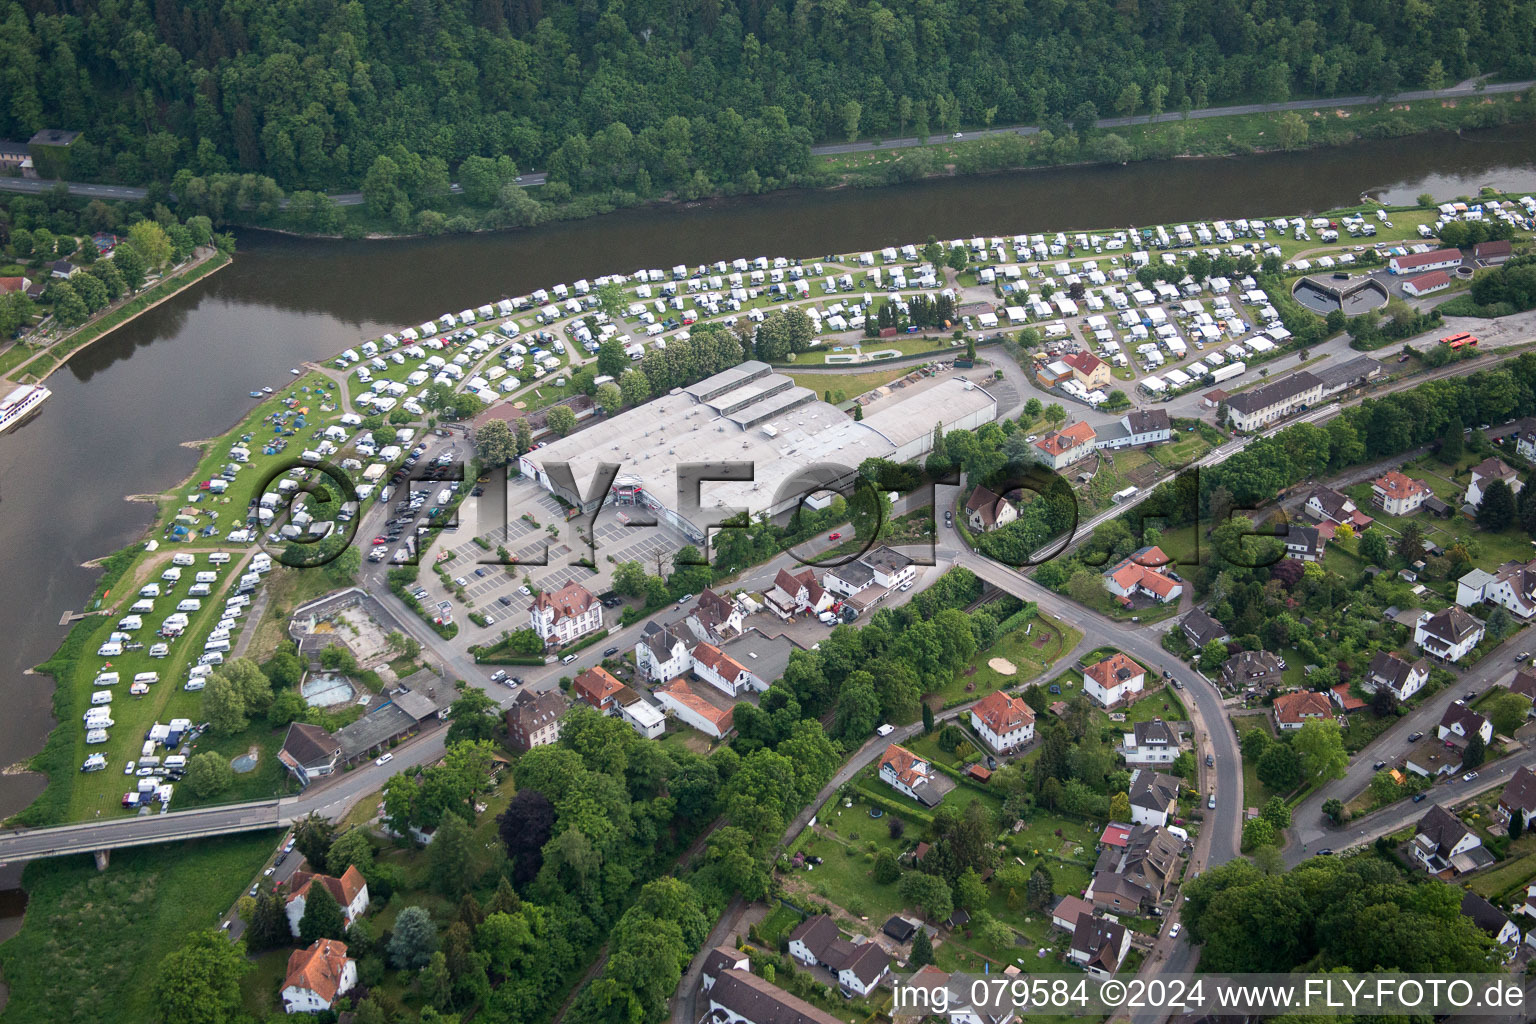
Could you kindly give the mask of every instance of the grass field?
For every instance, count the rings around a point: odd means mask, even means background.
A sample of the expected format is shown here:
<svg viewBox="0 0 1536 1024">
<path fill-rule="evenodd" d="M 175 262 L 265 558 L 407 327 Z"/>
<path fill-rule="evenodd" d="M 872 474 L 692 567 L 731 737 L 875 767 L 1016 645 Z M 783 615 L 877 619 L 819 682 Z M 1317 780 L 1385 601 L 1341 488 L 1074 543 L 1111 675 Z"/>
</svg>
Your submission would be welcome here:
<svg viewBox="0 0 1536 1024">
<path fill-rule="evenodd" d="M 833 372 L 803 371 L 798 368 L 788 368 L 784 371 L 800 386 L 813 390 L 821 397 L 829 391 L 843 391 L 850 400 L 890 382 L 910 371 L 911 364 L 894 364 L 883 368 L 859 372 Z"/>
<path fill-rule="evenodd" d="M 1243 758 L 1243 773 L 1244 777 L 1243 792 L 1244 805 L 1252 807 L 1262 807 L 1273 796 L 1282 794 L 1273 793 L 1259 781 L 1255 762 Z M 1249 730 L 1262 729 L 1273 737 L 1274 733 L 1267 714 L 1254 715 L 1232 716 L 1231 720 L 1236 730 L 1239 741 Z"/>
<path fill-rule="evenodd" d="M 278 832 L 116 851 L 107 872 L 97 872 L 90 855 L 33 862 L 23 876 L 30 903 L 21 933 L 0 947 L 0 967 L 9 990 L 9 1000 L 0 1020 L 8 1024 L 99 1024 L 149 1024 L 160 1019 L 151 1000 L 151 970 L 193 930 L 218 927 L 219 917 L 240 896 L 272 850 Z"/>
<path fill-rule="evenodd" d="M 977 697 L 1000 688 L 1020 685 L 1041 675 L 1060 658 L 1075 647 L 1082 638 L 1081 632 L 1047 615 L 1037 614 L 1031 622 L 1029 636 L 1021 629 L 1003 635 L 986 651 L 978 652 L 967 666 L 958 671 L 953 680 L 936 694 L 945 703 Z M 1010 661 L 1017 671 L 1007 674 L 995 670 L 988 662 L 999 658 Z"/>
</svg>

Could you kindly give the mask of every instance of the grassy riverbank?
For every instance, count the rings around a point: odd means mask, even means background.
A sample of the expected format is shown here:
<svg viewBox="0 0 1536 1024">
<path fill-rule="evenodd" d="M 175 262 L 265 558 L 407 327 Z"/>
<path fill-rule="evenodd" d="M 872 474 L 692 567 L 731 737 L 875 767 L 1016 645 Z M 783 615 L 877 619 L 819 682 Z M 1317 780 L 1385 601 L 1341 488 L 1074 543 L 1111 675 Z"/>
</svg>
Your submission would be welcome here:
<svg viewBox="0 0 1536 1024">
<path fill-rule="evenodd" d="M 0 1024 L 94 1024 L 103 1020 L 123 1024 L 146 1024 L 159 1019 L 148 980 L 163 957 L 181 944 L 191 929 L 217 927 L 219 916 L 232 905 L 272 850 L 274 833 L 257 833 L 221 839 L 179 843 L 173 856 L 160 846 L 115 851 L 107 872 L 98 872 L 90 855 L 37 861 L 27 866 L 22 880 L 30 901 L 21 931 L 0 947 L 0 969 L 10 994 Z"/>
</svg>

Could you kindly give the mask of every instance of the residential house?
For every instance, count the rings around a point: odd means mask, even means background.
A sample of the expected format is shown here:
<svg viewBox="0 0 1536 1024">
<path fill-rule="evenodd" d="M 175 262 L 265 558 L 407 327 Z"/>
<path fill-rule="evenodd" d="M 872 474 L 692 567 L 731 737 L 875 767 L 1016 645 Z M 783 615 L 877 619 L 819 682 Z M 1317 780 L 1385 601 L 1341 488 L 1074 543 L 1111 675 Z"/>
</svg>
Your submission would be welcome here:
<svg viewBox="0 0 1536 1024">
<path fill-rule="evenodd" d="M 1495 824 L 1507 829 L 1514 815 L 1518 813 L 1523 827 L 1528 828 L 1536 814 L 1536 774 L 1531 768 L 1523 766 L 1518 768 L 1504 788 L 1494 813 Z"/>
<path fill-rule="evenodd" d="M 1291 522 L 1282 538 L 1287 557 L 1306 562 L 1322 562 L 1326 541 L 1319 528 L 1300 526 Z"/>
<path fill-rule="evenodd" d="M 1086 896 L 1095 906 L 1108 912 L 1140 914 L 1158 905 L 1172 885 L 1180 867 L 1183 844 L 1164 827 L 1136 826 L 1124 848 L 1107 847 L 1100 851 Z"/>
<path fill-rule="evenodd" d="M 1063 469 L 1093 454 L 1096 434 L 1093 428 L 1085 422 L 1080 421 L 1060 430 L 1050 431 L 1034 443 L 1037 460 L 1056 470 Z"/>
<path fill-rule="evenodd" d="M 1179 755 L 1181 748 L 1179 736 L 1169 724 L 1160 718 L 1156 718 L 1151 721 L 1134 723 L 1132 732 L 1123 733 L 1123 741 L 1120 752 L 1129 767 L 1144 767 L 1171 764 Z"/>
<path fill-rule="evenodd" d="M 1512 956 L 1518 948 L 1521 933 L 1508 915 L 1477 893 L 1469 889 L 1463 892 L 1460 908 L 1460 912 L 1493 939 L 1498 946 L 1506 947 L 1506 956 Z"/>
<path fill-rule="evenodd" d="M 1407 700 L 1420 690 L 1428 680 L 1429 664 L 1424 658 L 1412 663 L 1394 651 L 1379 652 L 1369 664 L 1361 685 L 1368 692 L 1374 693 L 1381 688 L 1387 689 L 1400 701 Z"/>
<path fill-rule="evenodd" d="M 843 597 L 862 608 L 879 600 L 892 590 L 916 579 L 916 567 L 913 559 L 884 544 L 860 558 L 826 570 L 823 575 L 823 585 L 827 591 Z"/>
<path fill-rule="evenodd" d="M 1524 485 L 1515 470 L 1496 457 L 1490 457 L 1471 468 L 1469 482 L 1464 499 L 1465 503 L 1475 506 L 1481 505 L 1484 495 L 1491 484 L 1496 481 L 1502 481 L 1517 495 Z"/>
<path fill-rule="evenodd" d="M 1393 469 L 1372 482 L 1373 503 L 1389 515 L 1408 515 L 1417 511 L 1433 493 L 1428 486 Z"/>
<path fill-rule="evenodd" d="M 1510 692 L 1519 694 L 1533 701 L 1533 711 L 1536 711 L 1536 673 L 1522 670 L 1518 672 L 1507 686 Z"/>
<path fill-rule="evenodd" d="M 1228 423 L 1235 430 L 1250 432 L 1281 419 L 1322 399 L 1323 381 L 1310 372 L 1302 370 L 1269 383 L 1230 395 L 1227 399 Z"/>
<path fill-rule="evenodd" d="M 747 970 L 733 968 L 722 971 L 714 980 L 707 992 L 708 1008 L 698 1024 L 843 1024 L 838 1018 L 781 989 Z"/>
<path fill-rule="evenodd" d="M 931 1021 L 943 1020 L 947 1024 L 1015 1024 L 1020 1018 L 1007 1006 L 990 1005 L 978 1010 L 969 987 L 959 975 L 952 976 L 934 964 L 926 964 L 902 982 L 903 990 L 914 993 L 914 1000 L 892 1009 L 891 1020 L 911 1023 L 919 1018 Z M 943 1014 L 928 1015 L 927 1007 L 948 1007 Z M 989 998 L 988 1003 L 998 1002 Z"/>
<path fill-rule="evenodd" d="M 1167 411 L 1162 409 L 1137 409 L 1127 413 L 1114 423 L 1106 426 L 1097 432 L 1095 447 L 1102 449 L 1117 449 L 1129 447 L 1138 447 L 1168 442 L 1172 437 L 1171 423 Z"/>
<path fill-rule="evenodd" d="M 660 705 L 690 727 L 715 739 L 721 739 L 733 729 L 733 709 L 719 707 L 693 691 L 684 679 L 678 678 L 665 687 L 655 691 L 654 695 Z"/>
<path fill-rule="evenodd" d="M 1158 772 L 1149 768 L 1139 768 L 1132 771 L 1129 794 L 1133 824 L 1148 826 L 1165 826 L 1176 813 L 1180 784 L 1178 778 Z"/>
<path fill-rule="evenodd" d="M 1130 931 L 1116 921 L 1090 916 L 1080 916 L 1074 929 L 1068 951 L 1068 959 L 1082 967 L 1091 975 L 1101 978 L 1112 977 L 1130 949 Z"/>
<path fill-rule="evenodd" d="M 1111 368 L 1106 362 L 1087 352 L 1065 354 L 1060 361 L 1071 369 L 1073 378 L 1090 391 L 1111 385 L 1113 381 Z"/>
<path fill-rule="evenodd" d="M 870 566 L 874 574 L 874 585 L 891 590 L 914 581 L 916 577 L 916 564 L 914 559 L 886 545 L 881 545 L 864 556 L 861 561 Z"/>
<path fill-rule="evenodd" d="M 641 695 L 626 685 L 616 694 L 615 701 L 619 717 L 632 727 L 641 738 L 658 739 L 664 734 L 666 725 L 666 715 L 661 709 L 645 700 Z"/>
<path fill-rule="evenodd" d="M 750 958 L 746 953 L 729 945 L 722 945 L 712 948 L 704 959 L 701 971 L 700 983 L 701 991 L 708 993 L 724 972 L 732 970 L 750 971 Z"/>
<path fill-rule="evenodd" d="M 1482 588 L 1482 598 L 1484 602 L 1501 606 L 1514 615 L 1522 619 L 1529 619 L 1536 615 L 1536 559 L 1528 563 L 1514 561 L 1506 563 L 1498 569 Z M 1458 581 L 1458 598 L 1461 594 L 1461 587 Z"/>
<path fill-rule="evenodd" d="M 744 627 L 745 611 L 739 602 L 728 596 L 723 596 L 706 587 L 701 593 L 685 619 L 686 625 L 698 640 L 714 644 L 718 646 L 741 634 Z"/>
<path fill-rule="evenodd" d="M 650 620 L 645 626 L 635 648 L 636 664 L 638 670 L 645 679 L 654 682 L 663 682 L 684 675 L 691 667 L 691 644 L 689 639 L 671 625 L 662 625 Z"/>
<path fill-rule="evenodd" d="M 546 644 L 565 644 L 603 627 L 603 606 L 589 590 L 573 582 L 551 592 L 547 591 L 538 594 L 530 609 L 530 626 Z"/>
<path fill-rule="evenodd" d="M 1479 736 L 1485 745 L 1491 742 L 1493 735 L 1492 725 L 1489 719 L 1473 709 L 1462 700 L 1456 700 L 1447 707 L 1437 728 L 1437 735 L 1439 739 L 1459 748 L 1464 748 L 1474 734 Z"/>
<path fill-rule="evenodd" d="M 786 620 L 797 614 L 817 614 L 830 608 L 834 602 L 834 597 L 817 582 L 814 570 L 807 568 L 794 575 L 786 569 L 780 569 L 775 579 L 774 586 L 764 593 L 765 606 L 771 612 Z"/>
<path fill-rule="evenodd" d="M 566 709 L 565 701 L 554 690 L 536 694 L 530 689 L 523 689 L 514 699 L 505 714 L 511 747 L 523 753 L 538 746 L 553 744 L 558 741 L 560 733 L 560 720 Z"/>
<path fill-rule="evenodd" d="M 1271 685 L 1279 681 L 1284 668 L 1284 662 L 1276 655 L 1268 651 L 1240 651 L 1229 657 L 1221 667 L 1221 678 L 1224 685 L 1234 688 L 1243 688 L 1262 685 Z"/>
<path fill-rule="evenodd" d="M 881 780 L 899 792 L 927 806 L 935 806 L 942 800 L 942 795 L 934 785 L 935 773 L 931 765 L 908 750 L 896 744 L 890 744 L 880 760 L 878 772 Z"/>
<path fill-rule="evenodd" d="M 1218 621 L 1202 609 L 1196 607 L 1185 616 L 1180 625 L 1184 638 L 1197 650 L 1202 649 L 1205 645 L 1213 640 L 1225 642 L 1230 639 L 1229 631 Z"/>
<path fill-rule="evenodd" d="M 1299 730 L 1309 721 L 1324 721 L 1332 717 L 1331 705 L 1328 696 L 1307 689 L 1277 696 L 1273 703 L 1274 718 L 1278 729 L 1285 731 Z"/>
<path fill-rule="evenodd" d="M 617 708 L 614 697 L 625 688 L 624 684 L 600 665 L 582 672 L 572 682 L 572 691 L 575 697 L 597 710 L 607 713 L 617 713 Z"/>
<path fill-rule="evenodd" d="M 1052 911 L 1052 924 L 1070 933 L 1074 931 L 1080 918 L 1084 915 L 1092 916 L 1094 909 L 1092 903 L 1071 894 L 1060 897 Z"/>
<path fill-rule="evenodd" d="M 983 741 L 994 753 L 1003 754 L 1017 750 L 1031 741 L 1035 733 L 1035 713 L 1024 700 L 999 690 L 992 692 L 972 706 L 970 717 L 971 725 Z"/>
<path fill-rule="evenodd" d="M 321 885 L 328 890 L 342 910 L 345 924 L 349 927 L 369 908 L 369 896 L 366 880 L 355 866 L 349 865 L 340 878 L 298 870 L 293 873 L 288 883 L 290 889 L 285 910 L 293 936 L 299 936 L 299 925 L 304 913 L 308 895 L 314 885 Z"/>
<path fill-rule="evenodd" d="M 791 956 L 806 966 L 820 966 L 837 977 L 839 986 L 846 994 L 867 995 L 889 971 L 890 956 L 876 941 L 853 942 L 844 937 L 833 920 L 825 915 L 811 915 L 790 933 L 789 948 Z"/>
<path fill-rule="evenodd" d="M 1481 866 L 1484 858 L 1491 863 L 1492 857 L 1482 847 L 1480 836 L 1467 828 L 1453 813 L 1436 804 L 1419 820 L 1414 838 L 1410 844 L 1410 855 L 1429 873 L 1438 875 L 1442 873 L 1461 874 Z"/>
<path fill-rule="evenodd" d="M 1357 535 L 1374 522 L 1373 518 L 1360 511 L 1353 500 L 1340 492 L 1324 487 L 1318 487 L 1309 496 L 1303 507 L 1304 511 L 1316 521 L 1337 525 L 1350 525 Z"/>
<path fill-rule="evenodd" d="M 1121 652 L 1116 652 L 1108 657 L 1084 669 L 1084 693 L 1102 707 L 1109 708 L 1132 702 L 1145 690 L 1145 670 L 1137 663 Z"/>
<path fill-rule="evenodd" d="M 340 741 L 320 726 L 294 721 L 289 726 L 282 746 L 278 754 L 278 760 L 287 767 L 302 786 L 307 786 L 313 779 L 330 775 L 337 769 L 342 753 Z"/>
<path fill-rule="evenodd" d="M 966 503 L 967 523 L 972 530 L 980 532 L 989 532 L 1008 525 L 1017 519 L 1017 511 L 1013 504 L 979 483 L 973 490 Z"/>
<path fill-rule="evenodd" d="M 745 692 L 763 692 L 768 688 L 768 684 L 755 676 L 745 667 L 716 647 L 707 643 L 699 643 L 692 652 L 692 667 L 696 677 L 713 685 L 722 692 L 733 698 L 739 697 Z"/>
<path fill-rule="evenodd" d="M 1455 663 L 1472 651 L 1484 636 L 1484 624 L 1459 607 L 1452 606 L 1436 613 L 1424 612 L 1415 625 L 1414 642 L 1425 653 L 1441 661 Z"/>
<path fill-rule="evenodd" d="M 1176 602 L 1183 594 L 1183 582 L 1171 568 L 1171 560 L 1158 546 L 1140 548 L 1130 556 L 1102 573 L 1106 588 L 1126 607 L 1132 606 L 1138 598 L 1149 598 L 1156 603 Z"/>
<path fill-rule="evenodd" d="M 31 280 L 23 276 L 0 277 L 0 296 L 16 292 L 26 292 L 32 285 Z"/>
<path fill-rule="evenodd" d="M 69 279 L 81 272 L 82 268 L 75 265 L 68 260 L 60 259 L 51 264 L 50 277 L 58 279 Z"/>
<path fill-rule="evenodd" d="M 1456 603 L 1461 607 L 1470 608 L 1485 601 L 1487 587 L 1498 578 L 1495 574 L 1479 568 L 1473 568 L 1457 580 Z"/>
<path fill-rule="evenodd" d="M 355 961 L 349 957 L 347 944 L 336 940 L 323 938 L 317 940 L 306 949 L 291 952 L 281 993 L 285 1013 L 316 1013 L 330 1010 L 336 999 L 351 990 L 357 984 L 357 971 Z"/>
</svg>

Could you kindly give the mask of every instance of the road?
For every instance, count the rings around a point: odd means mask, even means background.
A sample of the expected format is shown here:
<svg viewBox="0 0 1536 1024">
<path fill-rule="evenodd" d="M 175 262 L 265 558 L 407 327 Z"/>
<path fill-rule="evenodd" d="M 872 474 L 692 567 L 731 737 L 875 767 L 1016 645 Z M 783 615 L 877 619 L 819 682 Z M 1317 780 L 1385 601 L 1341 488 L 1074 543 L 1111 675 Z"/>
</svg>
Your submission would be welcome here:
<svg viewBox="0 0 1536 1024">
<path fill-rule="evenodd" d="M 1380 95 L 1296 100 L 1279 103 L 1263 103 L 1204 108 L 1190 112 L 1189 119 L 1203 119 L 1248 114 L 1327 109 L 1342 107 L 1375 105 L 1382 102 Z M 915 147 L 943 140 L 939 138 L 904 137 L 846 143 L 831 143 L 813 146 L 812 155 L 821 156 Z M 1470 80 L 1440 91 L 1421 90 L 1397 93 L 1389 97 L 1394 103 L 1431 99 L 1445 99 L 1478 94 L 1475 82 Z M 1107 129 L 1152 123 L 1165 123 L 1185 119 L 1180 112 L 1167 112 L 1154 117 L 1141 116 L 1102 118 L 1096 122 L 1098 128 Z M 1042 129 L 1032 125 L 1016 125 L 956 133 L 956 138 L 971 139 L 1012 134 L 1026 136 L 1036 134 Z M 1536 81 L 1488 84 L 1482 94 L 1518 92 L 1530 88 Z"/>
</svg>

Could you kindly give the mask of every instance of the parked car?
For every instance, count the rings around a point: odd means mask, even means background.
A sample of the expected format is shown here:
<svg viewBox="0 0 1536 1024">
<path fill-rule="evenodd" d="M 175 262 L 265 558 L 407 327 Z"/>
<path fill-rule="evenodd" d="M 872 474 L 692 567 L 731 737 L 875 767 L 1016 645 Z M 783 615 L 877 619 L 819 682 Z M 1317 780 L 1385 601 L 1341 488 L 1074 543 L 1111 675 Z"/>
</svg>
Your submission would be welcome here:
<svg viewBox="0 0 1536 1024">
<path fill-rule="evenodd" d="M 1414 795 L 1412 799 L 1414 803 L 1422 802 L 1428 794 L 1421 792 Z"/>
<path fill-rule="evenodd" d="M 1378 761 L 1373 764 L 1373 771 L 1380 771 L 1387 766 L 1385 761 Z"/>
<path fill-rule="evenodd" d="M 1476 770 L 1465 773 L 1462 777 L 1463 781 L 1471 782 L 1475 780 L 1479 777 L 1479 773 Z"/>
<path fill-rule="evenodd" d="M 1417 742 L 1423 738 L 1424 734 L 1425 733 L 1416 731 L 1410 734 L 1408 738 L 1409 742 Z"/>
<path fill-rule="evenodd" d="M 1213 755 L 1208 753 L 1205 757 L 1205 763 L 1207 767 L 1214 767 L 1214 759 Z"/>
<path fill-rule="evenodd" d="M 378 766 L 382 766 L 393 760 L 393 756 L 392 752 L 386 752 L 376 759 L 375 764 Z"/>
<path fill-rule="evenodd" d="M 1170 938 L 1177 938 L 1181 931 L 1181 923 L 1175 922 L 1171 927 L 1168 934 Z"/>
<path fill-rule="evenodd" d="M 503 682 L 508 678 L 508 673 L 504 670 L 498 670 L 490 675 L 490 681 L 498 683 Z"/>
<path fill-rule="evenodd" d="M 1216 806 L 1216 798 L 1213 792 L 1208 798 L 1207 805 L 1207 809 L 1214 809 Z"/>
<path fill-rule="evenodd" d="M 614 656 L 619 653 L 620 649 L 619 647 L 611 647 L 604 650 L 603 655 L 605 658 Z"/>
</svg>

